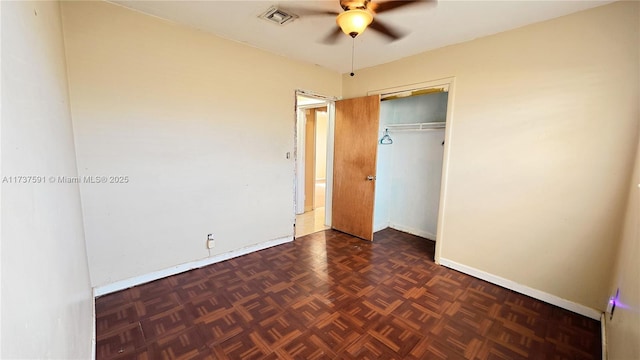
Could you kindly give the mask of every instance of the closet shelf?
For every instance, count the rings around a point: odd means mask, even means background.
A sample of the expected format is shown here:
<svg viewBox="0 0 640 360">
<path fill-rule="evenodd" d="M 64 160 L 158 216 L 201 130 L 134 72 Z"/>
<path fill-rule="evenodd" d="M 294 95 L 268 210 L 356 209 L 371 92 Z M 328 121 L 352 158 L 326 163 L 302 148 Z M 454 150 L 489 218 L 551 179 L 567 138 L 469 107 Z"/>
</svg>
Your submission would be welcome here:
<svg viewBox="0 0 640 360">
<path fill-rule="evenodd" d="M 401 131 L 424 130 L 433 130 L 444 129 L 446 124 L 445 122 L 428 122 L 424 123 L 399 124 L 390 124 L 384 126 L 390 131 Z"/>
</svg>

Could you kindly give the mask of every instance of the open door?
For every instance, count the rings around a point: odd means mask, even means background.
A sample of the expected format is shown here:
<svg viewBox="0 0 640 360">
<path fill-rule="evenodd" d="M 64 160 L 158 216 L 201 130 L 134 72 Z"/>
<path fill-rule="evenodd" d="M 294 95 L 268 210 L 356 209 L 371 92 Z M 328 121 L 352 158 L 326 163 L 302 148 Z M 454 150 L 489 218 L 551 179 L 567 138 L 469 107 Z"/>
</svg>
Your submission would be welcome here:
<svg viewBox="0 0 640 360">
<path fill-rule="evenodd" d="M 335 116 L 332 215 L 332 228 L 369 241 L 373 241 L 373 227 L 376 163 L 380 100 L 379 94 L 365 97 L 336 101 L 335 106 Z"/>
</svg>

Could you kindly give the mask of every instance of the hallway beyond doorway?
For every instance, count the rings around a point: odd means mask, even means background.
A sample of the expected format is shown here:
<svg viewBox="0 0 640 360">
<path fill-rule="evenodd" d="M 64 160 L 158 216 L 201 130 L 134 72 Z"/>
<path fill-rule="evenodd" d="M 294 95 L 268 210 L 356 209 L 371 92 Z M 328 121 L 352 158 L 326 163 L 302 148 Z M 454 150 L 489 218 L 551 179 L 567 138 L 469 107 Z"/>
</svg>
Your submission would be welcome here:
<svg viewBox="0 0 640 360">
<path fill-rule="evenodd" d="M 302 214 L 296 215 L 295 237 L 298 237 L 324 230 L 329 229 L 325 224 L 325 193 L 326 185 L 324 181 L 318 180 L 315 185 L 315 197 L 314 202 L 316 206 L 313 210 L 306 212 Z"/>
</svg>

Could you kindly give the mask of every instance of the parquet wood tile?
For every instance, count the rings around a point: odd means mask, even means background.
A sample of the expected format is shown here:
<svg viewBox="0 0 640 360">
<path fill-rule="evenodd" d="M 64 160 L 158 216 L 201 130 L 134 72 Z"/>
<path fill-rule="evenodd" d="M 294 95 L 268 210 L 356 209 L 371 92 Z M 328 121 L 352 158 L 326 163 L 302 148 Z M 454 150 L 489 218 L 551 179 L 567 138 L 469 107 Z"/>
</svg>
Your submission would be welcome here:
<svg viewBox="0 0 640 360">
<path fill-rule="evenodd" d="M 375 234 L 374 242 L 365 242 L 342 233 L 330 230 L 301 237 L 291 242 L 97 298 L 96 303 L 97 359 L 382 359 L 599 359 L 601 355 L 600 326 L 598 322 L 483 281 L 434 264 L 435 242 L 389 228 Z"/>
</svg>

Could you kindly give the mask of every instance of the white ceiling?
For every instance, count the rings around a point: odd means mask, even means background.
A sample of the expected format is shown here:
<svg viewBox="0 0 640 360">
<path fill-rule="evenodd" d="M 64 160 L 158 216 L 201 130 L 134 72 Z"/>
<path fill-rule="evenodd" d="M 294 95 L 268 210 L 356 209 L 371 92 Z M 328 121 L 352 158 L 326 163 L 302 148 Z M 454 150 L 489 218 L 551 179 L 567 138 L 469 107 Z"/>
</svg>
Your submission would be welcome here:
<svg viewBox="0 0 640 360">
<path fill-rule="evenodd" d="M 117 4 L 181 24 L 215 34 L 221 37 L 244 43 L 285 57 L 319 65 L 343 73 L 351 72 L 352 39 L 342 33 L 335 45 L 327 45 L 320 42 L 335 26 L 335 18 L 331 16 L 303 16 L 283 26 L 277 25 L 257 18 L 272 5 L 289 12 L 296 13 L 296 9 L 316 9 L 340 12 L 339 0 L 300 1 L 296 0 L 222 1 L 218 0 L 202 1 L 176 0 L 172 1 L 124 0 L 113 0 Z M 395 42 L 389 42 L 382 36 L 369 29 L 355 39 L 355 53 L 354 66 L 356 70 L 385 63 L 433 49 L 466 41 L 613 2 L 576 0 L 565 1 L 549 0 L 526 1 L 522 0 L 498 1 L 473 0 L 467 1 L 441 0 L 437 2 L 426 2 L 376 15 L 376 18 L 407 32 L 407 36 Z"/>
</svg>

